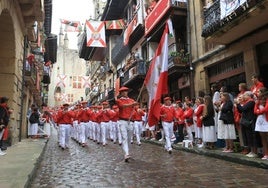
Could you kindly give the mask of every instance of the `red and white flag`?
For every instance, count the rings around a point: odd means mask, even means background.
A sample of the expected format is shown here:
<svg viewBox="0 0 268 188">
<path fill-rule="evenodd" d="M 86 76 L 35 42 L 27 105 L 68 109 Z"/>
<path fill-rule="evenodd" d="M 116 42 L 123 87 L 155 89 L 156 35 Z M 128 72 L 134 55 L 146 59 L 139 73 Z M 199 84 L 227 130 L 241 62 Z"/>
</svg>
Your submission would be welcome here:
<svg viewBox="0 0 268 188">
<path fill-rule="evenodd" d="M 80 21 L 73 21 L 62 19 L 60 19 L 60 22 L 63 24 L 65 24 L 65 29 L 63 29 L 67 32 L 79 32 L 83 29 L 82 28 Z"/>
<path fill-rule="evenodd" d="M 106 47 L 105 30 L 105 22 L 97 21 L 86 21 L 87 40 L 87 46 L 90 47 Z"/>
<path fill-rule="evenodd" d="M 144 82 L 147 88 L 149 96 L 149 105 L 148 122 L 149 126 L 152 126 L 157 124 L 160 119 L 160 114 L 161 98 L 163 94 L 167 94 L 168 92 L 168 24 L 166 24 L 165 29 L 162 36 L 159 44 L 156 51 L 154 58 L 153 58 Z"/>
<path fill-rule="evenodd" d="M 57 85 L 56 83 L 57 87 L 65 87 L 66 85 L 67 76 L 65 75 L 58 75 L 57 78 Z"/>
<path fill-rule="evenodd" d="M 83 88 L 90 88 L 91 86 L 90 81 L 90 79 L 91 81 L 90 76 L 82 76 L 82 84 Z"/>
</svg>

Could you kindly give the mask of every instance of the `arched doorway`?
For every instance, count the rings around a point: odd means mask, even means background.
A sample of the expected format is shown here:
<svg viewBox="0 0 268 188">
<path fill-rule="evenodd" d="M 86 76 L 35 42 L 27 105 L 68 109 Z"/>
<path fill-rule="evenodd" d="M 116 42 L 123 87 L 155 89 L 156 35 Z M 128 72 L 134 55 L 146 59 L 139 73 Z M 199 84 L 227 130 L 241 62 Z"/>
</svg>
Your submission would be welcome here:
<svg viewBox="0 0 268 188">
<path fill-rule="evenodd" d="M 8 144 L 18 141 L 19 129 L 19 116 L 16 114 L 19 114 L 19 107 L 16 103 L 21 101 L 16 99 L 20 99 L 18 93 L 21 87 L 20 78 L 17 76 L 19 72 L 19 68 L 17 66 L 20 62 L 20 66 L 21 64 L 20 71 L 22 67 L 22 59 L 18 63 L 16 60 L 16 53 L 15 38 L 14 23 L 11 15 L 11 11 L 5 8 L 2 10 L 0 6 L 0 22 L 1 26 L 0 35 L 0 42 L 1 40 L 0 50 L 0 96 L 7 96 L 9 99 L 8 106 L 15 111 L 12 113 L 9 124 L 9 129 L 9 133 Z"/>
</svg>

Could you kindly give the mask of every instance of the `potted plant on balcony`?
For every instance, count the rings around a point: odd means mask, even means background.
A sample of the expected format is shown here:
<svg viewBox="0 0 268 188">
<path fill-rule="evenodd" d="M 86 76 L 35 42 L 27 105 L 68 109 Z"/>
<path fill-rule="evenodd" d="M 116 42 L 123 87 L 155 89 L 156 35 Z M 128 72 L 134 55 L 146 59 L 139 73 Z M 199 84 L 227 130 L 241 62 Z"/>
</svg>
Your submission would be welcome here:
<svg viewBox="0 0 268 188">
<path fill-rule="evenodd" d="M 174 58 L 173 59 L 174 63 L 179 64 L 184 64 L 188 63 L 189 59 L 189 53 L 186 53 L 184 49 L 182 49 L 178 51 L 174 51 L 170 53 L 170 56 Z"/>
</svg>

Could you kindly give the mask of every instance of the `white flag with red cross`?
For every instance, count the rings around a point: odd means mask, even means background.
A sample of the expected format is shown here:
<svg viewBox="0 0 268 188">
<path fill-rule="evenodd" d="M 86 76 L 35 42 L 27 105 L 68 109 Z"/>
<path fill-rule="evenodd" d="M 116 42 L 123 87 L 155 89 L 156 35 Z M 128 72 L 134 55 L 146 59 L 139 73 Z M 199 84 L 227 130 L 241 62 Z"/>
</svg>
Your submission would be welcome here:
<svg viewBox="0 0 268 188">
<path fill-rule="evenodd" d="M 82 76 L 82 87 L 85 88 L 90 88 L 91 87 L 90 80 L 90 76 Z"/>
<path fill-rule="evenodd" d="M 90 47 L 106 47 L 105 30 L 105 22 L 99 21 L 86 21 L 87 40 L 87 46 Z"/>
<path fill-rule="evenodd" d="M 57 84 L 55 84 L 59 87 L 65 87 L 66 86 L 67 76 L 65 75 L 58 75 L 57 78 Z"/>
</svg>

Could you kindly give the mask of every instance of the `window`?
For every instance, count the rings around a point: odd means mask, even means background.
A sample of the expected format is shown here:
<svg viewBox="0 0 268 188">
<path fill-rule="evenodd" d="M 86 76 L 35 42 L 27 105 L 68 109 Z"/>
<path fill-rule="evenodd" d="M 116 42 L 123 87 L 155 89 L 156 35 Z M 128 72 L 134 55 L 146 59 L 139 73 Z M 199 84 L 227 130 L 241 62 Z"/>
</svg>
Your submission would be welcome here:
<svg viewBox="0 0 268 188">
<path fill-rule="evenodd" d="M 80 89 L 82 88 L 82 80 L 81 76 L 74 76 L 72 77 L 73 79 L 73 88 Z"/>
<path fill-rule="evenodd" d="M 67 98 L 68 103 L 72 103 L 74 101 L 73 97 L 74 98 L 73 94 L 69 94 L 68 93 Z"/>
</svg>

